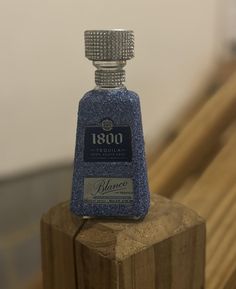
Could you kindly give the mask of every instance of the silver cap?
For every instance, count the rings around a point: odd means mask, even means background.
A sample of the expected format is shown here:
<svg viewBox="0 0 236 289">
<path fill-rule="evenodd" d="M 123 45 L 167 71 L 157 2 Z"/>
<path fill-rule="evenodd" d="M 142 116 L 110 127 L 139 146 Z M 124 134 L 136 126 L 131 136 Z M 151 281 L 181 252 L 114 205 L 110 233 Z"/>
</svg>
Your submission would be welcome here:
<svg viewBox="0 0 236 289">
<path fill-rule="evenodd" d="M 134 35 L 133 31 L 129 30 L 117 29 L 110 30 L 88 30 L 84 32 L 85 38 L 85 56 L 89 59 L 95 61 L 123 61 L 131 59 L 134 55 Z"/>
</svg>

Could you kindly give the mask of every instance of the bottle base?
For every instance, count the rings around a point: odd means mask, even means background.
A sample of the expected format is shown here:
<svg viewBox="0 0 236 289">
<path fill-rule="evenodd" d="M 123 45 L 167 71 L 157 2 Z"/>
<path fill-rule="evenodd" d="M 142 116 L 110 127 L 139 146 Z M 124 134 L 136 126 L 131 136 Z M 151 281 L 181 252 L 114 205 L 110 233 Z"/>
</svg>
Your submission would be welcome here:
<svg viewBox="0 0 236 289">
<path fill-rule="evenodd" d="M 82 202 L 79 206 L 75 206 L 75 205 L 72 201 L 70 208 L 71 212 L 77 216 L 83 219 L 108 219 L 113 220 L 117 219 L 122 220 L 140 220 L 144 219 L 148 212 L 149 205 L 146 206 L 142 208 L 138 208 L 134 206 L 128 206 L 130 207 L 124 206 L 118 206 L 120 207 L 114 206 L 100 205 L 89 207 L 91 206 L 86 206 L 86 204 Z"/>
<path fill-rule="evenodd" d="M 129 220 L 140 221 L 144 219 L 146 215 L 142 216 L 133 216 L 135 217 L 127 216 L 117 216 L 119 217 L 115 216 L 109 216 L 111 217 L 105 216 L 80 216 L 82 219 L 87 220 L 95 219 L 112 220 Z"/>
</svg>

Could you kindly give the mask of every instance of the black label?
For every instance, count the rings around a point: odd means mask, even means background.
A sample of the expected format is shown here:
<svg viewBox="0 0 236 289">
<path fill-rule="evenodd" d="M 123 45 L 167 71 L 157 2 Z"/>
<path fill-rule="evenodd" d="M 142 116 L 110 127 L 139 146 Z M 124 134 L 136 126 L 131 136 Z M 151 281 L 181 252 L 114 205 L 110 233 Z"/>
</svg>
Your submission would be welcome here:
<svg viewBox="0 0 236 289">
<path fill-rule="evenodd" d="M 132 162 L 131 134 L 131 130 L 129 126 L 114 126 L 110 124 L 108 120 L 105 120 L 102 124 L 102 126 L 86 127 L 85 130 L 84 155 L 84 161 L 87 162 Z"/>
</svg>

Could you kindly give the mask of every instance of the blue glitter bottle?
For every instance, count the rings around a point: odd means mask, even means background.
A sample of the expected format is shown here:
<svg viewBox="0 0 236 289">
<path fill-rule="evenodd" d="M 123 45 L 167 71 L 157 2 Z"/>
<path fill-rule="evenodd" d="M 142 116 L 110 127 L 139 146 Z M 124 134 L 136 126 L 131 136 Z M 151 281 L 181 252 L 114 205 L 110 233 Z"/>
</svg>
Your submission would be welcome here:
<svg viewBox="0 0 236 289">
<path fill-rule="evenodd" d="M 79 106 L 75 154 L 71 204 L 71 210 L 77 215 L 85 218 L 98 217 L 113 217 L 135 219 L 143 218 L 147 213 L 149 206 L 149 192 L 145 156 L 139 96 L 134 92 L 127 90 L 123 84 L 125 80 L 125 72 L 123 68 L 128 60 L 134 56 L 134 38 L 133 31 L 120 29 L 113 30 L 93 30 L 85 31 L 85 56 L 92 61 L 96 68 L 95 75 L 96 88 L 86 93 L 80 101 Z"/>
</svg>

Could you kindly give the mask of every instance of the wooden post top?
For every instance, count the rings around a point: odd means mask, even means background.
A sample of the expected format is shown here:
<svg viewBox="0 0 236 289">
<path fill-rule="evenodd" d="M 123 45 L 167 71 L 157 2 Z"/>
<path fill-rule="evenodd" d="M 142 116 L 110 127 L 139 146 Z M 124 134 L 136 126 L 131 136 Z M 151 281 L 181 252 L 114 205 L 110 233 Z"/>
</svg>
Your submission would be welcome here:
<svg viewBox="0 0 236 289">
<path fill-rule="evenodd" d="M 153 289 L 202 289 L 204 282 L 205 250 L 205 222 L 195 212 L 182 205 L 157 195 L 153 195 L 151 199 L 151 205 L 148 215 L 141 221 L 108 219 L 93 219 L 85 220 L 77 217 L 69 211 L 69 202 L 63 203 L 51 209 L 43 216 L 41 224 L 42 258 L 42 265 L 44 289 Z"/>
<path fill-rule="evenodd" d="M 151 206 L 148 214 L 142 221 L 106 219 L 89 219 L 87 220 L 79 218 L 70 212 L 68 202 L 60 204 L 50 209 L 42 218 L 42 222 L 47 224 L 62 232 L 82 244 L 94 250 L 104 257 L 120 261 L 164 240 L 181 233 L 192 227 L 199 226 L 204 224 L 204 220 L 193 211 L 178 203 L 169 200 L 161 196 L 153 194 L 151 200 Z"/>
<path fill-rule="evenodd" d="M 155 244 L 182 232 L 191 227 L 202 224 L 203 220 L 194 212 L 185 208 L 181 205 L 168 200 L 162 197 L 155 195 L 152 199 L 151 207 L 149 213 L 143 221 L 132 221 L 92 220 L 87 221 L 82 228 L 76 238 L 81 243 L 93 249 L 98 253 L 106 257 L 119 261 L 123 260 L 141 251 L 150 247 Z"/>
</svg>

